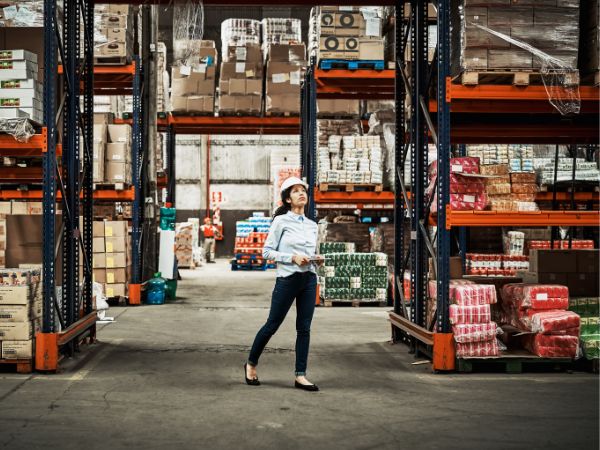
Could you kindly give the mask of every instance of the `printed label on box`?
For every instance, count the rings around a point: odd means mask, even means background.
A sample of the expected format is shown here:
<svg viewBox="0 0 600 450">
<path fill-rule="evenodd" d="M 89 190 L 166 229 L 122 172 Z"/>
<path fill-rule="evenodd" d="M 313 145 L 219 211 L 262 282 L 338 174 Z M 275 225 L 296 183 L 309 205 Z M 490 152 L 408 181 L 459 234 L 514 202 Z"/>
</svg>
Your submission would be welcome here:
<svg viewBox="0 0 600 450">
<path fill-rule="evenodd" d="M 244 73 L 245 71 L 246 64 L 243 62 L 241 63 L 236 63 L 235 65 L 235 69 L 236 73 Z"/>
<path fill-rule="evenodd" d="M 285 73 L 277 73 L 272 76 L 273 83 L 283 83 L 287 81 L 288 77 L 289 76 Z"/>
<path fill-rule="evenodd" d="M 191 73 L 191 69 L 189 66 L 185 65 L 181 66 L 179 71 L 181 75 L 185 76 L 189 76 Z"/>
<path fill-rule="evenodd" d="M 111 226 L 107 226 L 106 224 L 105 229 L 105 236 L 110 237 L 114 236 L 113 235 L 113 230 Z"/>
<path fill-rule="evenodd" d="M 198 64 L 195 69 L 195 72 L 200 73 L 206 73 L 207 64 Z"/>
<path fill-rule="evenodd" d="M 537 293 L 536 296 L 536 300 L 548 300 L 548 293 Z"/>
<path fill-rule="evenodd" d="M 17 14 L 18 10 L 16 5 L 14 5 L 3 8 L 4 17 L 7 21 L 8 20 L 14 19 Z"/>
<path fill-rule="evenodd" d="M 107 257 L 106 260 L 106 266 L 109 268 L 114 268 L 114 258 L 110 257 Z"/>
<path fill-rule="evenodd" d="M 464 198 L 464 202 L 470 203 L 474 203 L 476 198 L 475 196 L 469 195 L 465 195 Z"/>
<path fill-rule="evenodd" d="M 111 242 L 106 242 L 105 244 L 106 248 L 106 252 L 109 253 L 113 253 L 113 243 Z"/>
<path fill-rule="evenodd" d="M 294 71 L 289 73 L 290 79 L 290 84 L 295 85 L 300 85 L 301 79 L 300 75 L 300 71 L 298 70 L 299 71 Z"/>
<path fill-rule="evenodd" d="M 452 164 L 451 167 L 451 171 L 454 172 L 462 172 L 463 170 L 463 169 L 462 165 L 458 164 Z"/>
<path fill-rule="evenodd" d="M 106 277 L 107 283 L 112 284 L 114 284 L 114 273 L 110 272 L 107 272 Z"/>
<path fill-rule="evenodd" d="M 235 51 L 236 57 L 236 59 L 242 61 L 246 61 L 247 55 L 247 51 L 245 47 L 237 47 Z"/>
<path fill-rule="evenodd" d="M 368 19 L 366 22 L 366 35 L 369 36 L 379 36 L 381 25 L 380 19 L 376 18 L 372 19 Z"/>
<path fill-rule="evenodd" d="M 114 297 L 114 289 L 112 288 L 108 288 L 107 287 L 106 292 L 107 297 Z"/>
<path fill-rule="evenodd" d="M 255 71 L 253 70 L 247 70 L 245 73 L 246 77 L 251 78 L 253 78 L 255 75 Z"/>
</svg>

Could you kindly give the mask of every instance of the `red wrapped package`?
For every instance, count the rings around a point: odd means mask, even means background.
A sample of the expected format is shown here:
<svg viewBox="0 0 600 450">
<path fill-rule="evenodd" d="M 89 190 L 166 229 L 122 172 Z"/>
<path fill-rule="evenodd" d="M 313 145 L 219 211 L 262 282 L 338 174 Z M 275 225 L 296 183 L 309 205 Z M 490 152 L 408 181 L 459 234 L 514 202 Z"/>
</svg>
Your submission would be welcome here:
<svg viewBox="0 0 600 450">
<path fill-rule="evenodd" d="M 497 302 L 495 285 L 471 284 L 473 285 L 457 285 L 451 290 L 450 297 L 451 304 L 453 303 L 464 306 L 471 306 L 478 305 L 493 304 Z"/>
<path fill-rule="evenodd" d="M 555 332 L 573 329 L 578 329 L 580 326 L 580 316 L 571 311 L 550 310 L 552 311 L 542 311 L 538 312 L 534 311 L 529 311 L 529 318 L 524 318 L 521 322 L 527 325 L 529 330 L 537 333 L 550 334 Z"/>
<path fill-rule="evenodd" d="M 449 298 L 452 298 L 454 290 L 457 286 L 474 284 L 474 282 L 469 280 L 461 279 L 451 279 L 449 283 Z M 428 296 L 431 298 L 437 298 L 437 280 L 430 280 L 428 283 Z"/>
<path fill-rule="evenodd" d="M 498 346 L 496 338 L 494 338 L 487 341 L 481 342 L 459 343 L 456 344 L 456 356 L 461 358 L 470 357 L 475 357 L 498 356 Z"/>
<path fill-rule="evenodd" d="M 487 322 L 489 323 L 473 324 L 459 324 L 452 327 L 455 341 L 458 343 L 481 342 L 490 340 L 496 337 L 498 329 L 496 322 Z"/>
<path fill-rule="evenodd" d="M 568 287 L 560 285 L 537 284 L 511 283 L 502 287 L 502 299 L 504 303 L 510 304 L 514 307 L 520 309 L 531 308 L 537 310 L 567 309 L 569 296 Z"/>
<path fill-rule="evenodd" d="M 450 159 L 450 173 L 453 174 L 480 174 L 480 167 L 479 158 L 475 157 L 458 157 Z M 437 160 L 430 163 L 429 170 L 430 178 L 434 178 L 437 174 L 437 169 L 438 165 Z"/>
<path fill-rule="evenodd" d="M 456 211 L 477 210 L 483 210 L 487 207 L 488 203 L 488 199 L 486 193 L 479 193 L 477 194 L 450 194 L 450 205 L 452 210 Z"/>
<path fill-rule="evenodd" d="M 579 343 L 578 337 L 566 335 L 553 335 L 535 334 L 535 335 L 524 336 L 524 346 L 527 350 L 536 355 L 542 357 L 566 357 L 573 358 L 576 356 Z"/>
<path fill-rule="evenodd" d="M 459 324 L 465 324 L 486 323 L 491 321 L 491 311 L 489 303 L 484 305 L 468 306 L 454 305 L 450 305 L 449 309 L 450 323 L 454 325 Z"/>
</svg>

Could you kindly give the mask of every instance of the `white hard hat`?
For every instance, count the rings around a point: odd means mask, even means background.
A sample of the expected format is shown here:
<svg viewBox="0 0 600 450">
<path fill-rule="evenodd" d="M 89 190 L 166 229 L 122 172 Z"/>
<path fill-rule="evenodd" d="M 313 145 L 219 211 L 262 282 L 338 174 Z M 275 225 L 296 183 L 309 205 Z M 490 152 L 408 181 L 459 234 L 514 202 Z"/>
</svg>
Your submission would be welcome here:
<svg viewBox="0 0 600 450">
<path fill-rule="evenodd" d="M 295 177 L 292 177 L 288 178 L 282 183 L 280 191 L 282 192 L 291 187 L 295 185 L 301 185 L 305 187 L 305 189 L 308 189 L 308 184 L 299 178 Z"/>
</svg>

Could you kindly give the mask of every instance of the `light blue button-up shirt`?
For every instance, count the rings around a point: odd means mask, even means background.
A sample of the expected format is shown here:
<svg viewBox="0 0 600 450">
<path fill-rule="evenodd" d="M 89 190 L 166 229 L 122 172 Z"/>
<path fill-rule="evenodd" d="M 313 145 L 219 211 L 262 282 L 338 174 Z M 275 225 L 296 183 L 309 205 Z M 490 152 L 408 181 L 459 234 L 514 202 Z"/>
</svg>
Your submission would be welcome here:
<svg viewBox="0 0 600 450">
<path fill-rule="evenodd" d="M 305 255 L 311 257 L 315 256 L 316 250 L 318 231 L 318 227 L 316 223 L 303 215 L 299 215 L 290 211 L 283 215 L 277 216 L 273 221 L 270 228 L 268 236 L 263 249 L 263 257 L 277 262 L 277 277 L 285 277 L 291 275 L 296 272 L 304 272 L 311 271 L 316 273 L 316 269 L 313 263 L 303 266 L 299 266 L 291 261 L 294 255 Z"/>
</svg>

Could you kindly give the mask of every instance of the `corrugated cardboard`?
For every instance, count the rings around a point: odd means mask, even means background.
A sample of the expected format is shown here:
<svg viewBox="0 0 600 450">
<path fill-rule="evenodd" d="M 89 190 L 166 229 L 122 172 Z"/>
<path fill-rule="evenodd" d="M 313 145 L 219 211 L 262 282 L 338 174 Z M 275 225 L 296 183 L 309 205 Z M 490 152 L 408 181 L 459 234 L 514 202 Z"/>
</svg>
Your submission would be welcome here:
<svg viewBox="0 0 600 450">
<path fill-rule="evenodd" d="M 251 44 L 250 43 L 240 46 L 229 46 L 227 52 L 226 59 L 224 56 L 224 61 L 231 62 L 262 62 L 263 57 L 260 44 Z"/>
<path fill-rule="evenodd" d="M 33 337 L 35 332 L 39 331 L 39 320 L 28 322 L 0 322 L 0 339 L 3 341 L 17 341 L 21 340 L 25 341 L 29 340 Z"/>
<path fill-rule="evenodd" d="M 129 162 L 130 158 L 131 148 L 130 143 L 107 143 L 106 146 L 106 162 Z"/>
<path fill-rule="evenodd" d="M 232 78 L 255 78 L 262 79 L 263 75 L 263 65 L 261 61 L 257 62 L 222 62 L 221 67 L 220 80 L 228 80 Z"/>
<path fill-rule="evenodd" d="M 275 95 L 265 95 L 265 105 L 266 111 L 276 113 L 284 113 L 299 114 L 300 110 L 300 96 L 293 94 L 279 94 Z"/>
<path fill-rule="evenodd" d="M 11 267 L 18 267 L 22 264 L 42 264 L 42 248 L 43 224 L 41 215 L 12 215 L 6 217 L 7 225 L 6 266 Z M 57 215 L 55 219 L 55 231 L 57 239 L 61 229 L 62 219 L 62 215 Z M 57 264 L 58 277 L 60 277 L 62 264 Z"/>
<path fill-rule="evenodd" d="M 92 246 L 93 244 L 93 252 L 96 253 L 104 253 L 105 251 L 105 241 L 103 237 L 95 237 L 94 236 Z"/>
<path fill-rule="evenodd" d="M 106 254 L 104 253 L 95 253 L 93 254 L 92 267 L 95 269 L 102 269 L 106 267 Z"/>
<path fill-rule="evenodd" d="M 385 45 L 384 40 L 380 39 L 381 40 L 361 40 L 359 43 L 359 51 L 358 55 L 360 60 L 383 60 L 385 52 Z"/>
<path fill-rule="evenodd" d="M 107 161 L 105 165 L 105 181 L 112 183 L 129 183 L 131 180 L 131 167 L 129 163 L 123 162 Z"/>
<path fill-rule="evenodd" d="M 106 283 L 110 284 L 121 283 L 126 283 L 127 279 L 126 268 L 106 268 Z"/>
<path fill-rule="evenodd" d="M 96 160 L 104 160 L 105 156 L 105 146 L 106 146 L 105 142 L 94 142 L 92 146 L 93 155 L 93 159 Z"/>
<path fill-rule="evenodd" d="M 306 58 L 306 47 L 303 43 L 296 44 L 272 44 L 269 46 L 268 61 L 281 61 L 285 62 L 290 61 L 304 61 Z"/>
<path fill-rule="evenodd" d="M 41 297 L 34 298 L 31 303 L 26 305 L 0 305 L 0 322 L 24 322 L 41 317 L 42 313 L 42 301 Z"/>
<path fill-rule="evenodd" d="M 345 115 L 353 116 L 358 115 L 360 111 L 360 104 L 359 100 L 331 99 L 317 99 L 318 114 L 321 116 L 332 115 L 338 116 L 339 115 Z"/>
<path fill-rule="evenodd" d="M 128 234 L 127 221 L 104 221 L 104 227 L 105 237 L 126 237 Z"/>
<path fill-rule="evenodd" d="M 117 143 L 131 143 L 132 131 L 131 126 L 126 124 L 120 124 L 118 125 L 112 124 L 107 125 L 108 137 L 108 142 Z"/>
<path fill-rule="evenodd" d="M 209 113 L 214 111 L 214 96 L 190 96 L 186 98 L 186 110 L 190 112 L 205 112 Z"/>
<path fill-rule="evenodd" d="M 94 55 L 98 57 L 128 57 L 128 49 L 127 45 L 123 42 L 118 42 L 114 41 L 109 43 L 95 47 L 94 50 Z"/>
<path fill-rule="evenodd" d="M 11 203 L 10 201 L 2 201 L 4 202 L 0 202 L 0 214 L 8 214 L 6 215 L 12 214 L 12 210 Z"/>
<path fill-rule="evenodd" d="M 30 340 L 18 341 L 2 341 L 2 359 L 31 359 L 33 356 L 33 341 L 31 338 Z"/>
<path fill-rule="evenodd" d="M 110 298 L 113 297 L 122 296 L 126 296 L 126 285 L 122 283 L 117 283 L 119 284 L 106 284 L 105 287 L 105 292 L 106 296 Z"/>
<path fill-rule="evenodd" d="M 105 242 L 104 246 L 106 253 L 119 253 L 127 251 L 127 246 L 126 239 L 123 235 L 119 237 L 108 237 L 104 238 Z"/>
<path fill-rule="evenodd" d="M 106 269 L 113 268 L 125 268 L 127 265 L 125 253 L 106 253 Z"/>
<path fill-rule="evenodd" d="M 262 109 L 262 96 L 251 95 L 237 96 L 221 95 L 219 98 L 219 107 L 220 111 L 231 112 L 245 112 L 254 114 L 259 113 Z"/>
<path fill-rule="evenodd" d="M 104 181 L 104 158 L 101 158 L 103 159 L 93 161 L 93 182 L 98 183 L 100 183 Z"/>
<path fill-rule="evenodd" d="M 93 281 L 102 284 L 106 283 L 106 273 L 105 269 L 101 268 L 94 268 L 93 271 Z"/>
<path fill-rule="evenodd" d="M 93 237 L 104 237 L 105 235 L 105 225 L 104 221 L 94 221 L 93 224 Z"/>
</svg>

